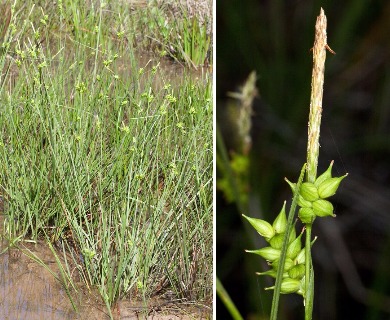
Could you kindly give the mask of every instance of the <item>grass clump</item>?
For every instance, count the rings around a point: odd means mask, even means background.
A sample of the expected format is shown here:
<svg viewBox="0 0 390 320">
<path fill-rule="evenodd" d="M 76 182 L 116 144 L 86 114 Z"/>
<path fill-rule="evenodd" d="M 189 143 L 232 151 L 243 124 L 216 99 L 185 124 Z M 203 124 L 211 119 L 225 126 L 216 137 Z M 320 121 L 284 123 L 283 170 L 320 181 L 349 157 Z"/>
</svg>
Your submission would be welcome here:
<svg viewBox="0 0 390 320">
<path fill-rule="evenodd" d="M 0 179 L 1 193 L 5 201 L 6 235 L 10 240 L 20 236 L 35 240 L 45 237 L 53 245 L 70 253 L 81 277 L 88 286 L 96 286 L 109 309 L 119 299 L 125 297 L 146 298 L 170 289 L 176 297 L 205 304 L 210 302 L 212 283 L 212 110 L 211 83 L 207 74 L 198 79 L 183 71 L 182 81 L 175 83 L 168 77 L 160 63 L 153 59 L 140 65 L 133 44 L 113 31 L 125 29 L 126 18 L 134 12 L 120 1 L 107 5 L 97 2 L 58 1 L 57 5 L 49 4 L 43 7 L 15 2 L 12 19 L 3 43 L 1 89 L 0 125 L 2 132 L 0 144 Z"/>
<path fill-rule="evenodd" d="M 176 60 L 182 62 L 191 67 L 197 68 L 198 66 L 212 63 L 211 58 L 211 23 L 211 3 L 204 1 L 184 4 L 179 1 L 167 2 L 154 1 L 146 10 L 142 12 L 140 19 L 137 16 L 136 21 L 148 26 L 148 32 L 152 31 L 151 34 L 143 34 L 137 41 L 138 45 L 146 47 L 157 47 L 161 55 L 167 55 Z"/>
</svg>

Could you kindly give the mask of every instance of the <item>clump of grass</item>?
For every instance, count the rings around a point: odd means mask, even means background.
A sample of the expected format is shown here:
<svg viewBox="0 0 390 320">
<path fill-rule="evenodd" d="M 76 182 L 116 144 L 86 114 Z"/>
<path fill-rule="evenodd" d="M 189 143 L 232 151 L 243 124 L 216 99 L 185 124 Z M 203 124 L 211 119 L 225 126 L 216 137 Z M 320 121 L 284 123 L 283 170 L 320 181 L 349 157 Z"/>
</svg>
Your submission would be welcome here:
<svg viewBox="0 0 390 320">
<path fill-rule="evenodd" d="M 7 237 L 11 239 L 21 236 L 36 240 L 45 236 L 52 245 L 67 249 L 86 284 L 97 287 L 109 310 L 118 299 L 125 297 L 146 298 L 171 289 L 177 298 L 186 299 L 204 304 L 209 303 L 212 296 L 212 113 L 211 81 L 206 74 L 202 80 L 185 74 L 182 81 L 175 84 L 165 75 L 158 62 L 151 61 L 145 65 L 139 65 L 132 43 L 120 35 L 121 25 L 126 19 L 126 11 L 115 11 L 124 4 L 78 3 L 74 1 L 59 1 L 57 5 L 39 8 L 30 3 L 23 5 L 17 3 L 13 10 L 18 16 L 14 16 L 10 26 L 12 31 L 6 41 L 9 54 L 4 56 L 3 72 L 8 71 L 2 80 L 0 122 L 2 132 L 0 151 L 0 183 L 6 206 Z M 156 78 L 166 85 L 156 87 Z"/>
<path fill-rule="evenodd" d="M 161 55 L 167 55 L 179 62 L 183 62 L 188 66 L 196 68 L 201 65 L 211 64 L 211 18 L 203 13 L 199 12 L 195 14 L 191 12 L 189 7 L 184 5 L 179 2 L 175 5 L 164 5 L 153 2 L 146 10 L 140 12 L 141 19 L 135 18 L 139 21 L 148 26 L 148 34 L 145 33 L 137 39 L 141 46 L 152 47 L 157 47 Z M 192 4 L 197 10 L 197 3 Z"/>
</svg>

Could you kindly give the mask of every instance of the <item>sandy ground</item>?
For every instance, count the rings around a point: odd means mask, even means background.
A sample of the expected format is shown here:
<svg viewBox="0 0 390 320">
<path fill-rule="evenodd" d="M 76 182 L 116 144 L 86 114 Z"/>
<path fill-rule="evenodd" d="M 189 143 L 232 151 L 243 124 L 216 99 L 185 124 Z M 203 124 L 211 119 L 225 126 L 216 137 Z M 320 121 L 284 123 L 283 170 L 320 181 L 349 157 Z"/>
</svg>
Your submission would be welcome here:
<svg viewBox="0 0 390 320">
<path fill-rule="evenodd" d="M 98 294 L 93 292 L 87 293 L 82 290 L 71 290 L 71 295 L 77 307 L 79 312 L 75 312 L 63 286 L 53 275 L 50 271 L 17 249 L 13 248 L 0 255 L 0 319 L 16 319 L 20 320 L 27 319 L 109 319 L 108 313 Z M 170 319 L 174 320 L 179 319 L 185 320 L 194 319 L 208 319 L 210 311 L 203 308 L 198 308 L 191 304 L 180 301 L 157 299 L 152 299 L 146 302 L 122 300 L 112 310 L 114 319 Z M 27 249 L 42 260 L 52 271 L 55 275 L 60 276 L 58 266 L 51 252 L 43 242 L 36 244 L 26 244 L 24 252 L 28 253 Z M 5 242 L 0 247 L 0 253 L 5 249 Z M 76 286 L 86 288 L 80 281 Z"/>
</svg>

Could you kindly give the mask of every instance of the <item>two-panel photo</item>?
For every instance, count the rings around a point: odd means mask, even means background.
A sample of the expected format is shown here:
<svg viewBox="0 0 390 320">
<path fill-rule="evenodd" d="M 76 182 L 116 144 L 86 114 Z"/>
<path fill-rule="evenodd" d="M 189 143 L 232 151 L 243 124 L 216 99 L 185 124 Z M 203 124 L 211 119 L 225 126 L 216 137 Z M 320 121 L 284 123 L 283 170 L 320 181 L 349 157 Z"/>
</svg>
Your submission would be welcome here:
<svg viewBox="0 0 390 320">
<path fill-rule="evenodd" d="M 228 0 L 75 0 L 41 1 L 0 0 L 0 320 L 146 319 L 177 320 L 336 320 L 341 319 L 390 320 L 390 37 L 390 3 L 383 1 L 330 1 Z"/>
</svg>

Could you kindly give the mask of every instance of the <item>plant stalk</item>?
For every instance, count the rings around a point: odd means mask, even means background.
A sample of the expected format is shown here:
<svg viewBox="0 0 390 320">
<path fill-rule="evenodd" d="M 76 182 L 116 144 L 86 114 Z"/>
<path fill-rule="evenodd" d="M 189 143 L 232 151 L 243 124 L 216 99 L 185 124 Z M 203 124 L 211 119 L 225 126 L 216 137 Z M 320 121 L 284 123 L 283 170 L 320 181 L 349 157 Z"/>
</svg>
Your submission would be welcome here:
<svg viewBox="0 0 390 320">
<path fill-rule="evenodd" d="M 238 310 L 220 281 L 218 277 L 216 277 L 216 291 L 218 296 L 222 301 L 228 310 L 231 316 L 234 320 L 242 320 L 244 319 Z"/>
<path fill-rule="evenodd" d="M 322 110 L 323 90 L 325 64 L 327 43 L 326 29 L 327 21 L 323 9 L 321 8 L 320 14 L 317 18 L 315 29 L 315 39 L 313 49 L 313 65 L 312 76 L 311 95 L 310 108 L 308 132 L 307 163 L 307 182 L 313 182 L 316 180 L 319 152 L 319 140 Z"/>
<path fill-rule="evenodd" d="M 293 199 L 289 212 L 287 220 L 287 226 L 284 237 L 281 252 L 275 283 L 275 285 L 272 302 L 270 320 L 277 320 L 278 313 L 278 309 L 280 294 L 282 280 L 283 276 L 287 250 L 289 237 L 294 224 L 293 221 L 295 214 L 299 193 L 300 187 L 302 183 L 304 176 L 306 168 L 306 164 L 304 164 L 301 170 L 301 172 L 294 192 Z"/>
<path fill-rule="evenodd" d="M 304 296 L 305 302 L 305 320 L 311 320 L 312 316 L 312 306 L 309 305 L 312 304 L 313 298 L 308 295 L 312 294 L 312 293 L 310 289 L 310 281 L 312 269 L 311 266 L 312 266 L 311 251 L 311 238 L 312 224 L 306 224 L 306 228 L 305 251 L 305 298 Z"/>
<path fill-rule="evenodd" d="M 307 162 L 307 181 L 313 183 L 316 181 L 319 152 L 319 142 L 321 119 L 322 109 L 323 91 L 324 75 L 326 55 L 326 49 L 332 51 L 327 44 L 327 37 L 326 33 L 327 19 L 321 7 L 320 14 L 317 18 L 315 29 L 315 37 L 313 49 L 313 66 L 311 92 L 310 109 L 308 131 Z M 314 290 L 310 290 L 310 282 L 313 281 L 311 254 L 311 236 L 312 224 L 306 224 L 306 239 L 305 288 L 305 320 L 312 320 L 312 315 Z"/>
</svg>

